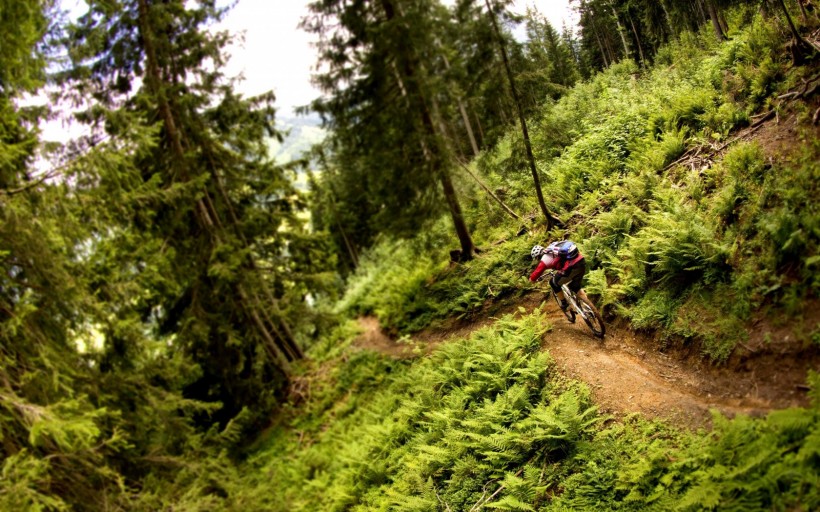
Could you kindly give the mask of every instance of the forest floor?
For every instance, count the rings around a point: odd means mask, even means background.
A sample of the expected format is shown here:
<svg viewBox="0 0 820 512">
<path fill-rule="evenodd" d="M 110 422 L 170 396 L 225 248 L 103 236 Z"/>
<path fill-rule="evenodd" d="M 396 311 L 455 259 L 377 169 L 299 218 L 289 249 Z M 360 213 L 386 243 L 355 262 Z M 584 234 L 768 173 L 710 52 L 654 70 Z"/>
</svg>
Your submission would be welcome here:
<svg viewBox="0 0 820 512">
<path fill-rule="evenodd" d="M 541 308 L 553 328 L 542 337 L 543 345 L 564 375 L 587 383 L 602 413 L 617 417 L 638 413 L 648 418 L 661 418 L 683 427 L 694 429 L 711 426 L 711 409 L 730 417 L 739 414 L 761 416 L 773 410 L 809 405 L 806 378 L 809 369 L 820 370 L 820 351 L 810 346 L 802 350 L 785 352 L 775 343 L 764 348 L 740 348 L 725 364 L 717 365 L 707 360 L 696 347 L 668 347 L 662 351 L 650 334 L 633 331 L 623 326 L 608 323 L 604 341 L 595 338 L 581 320 L 570 325 L 553 300 L 548 300 Z M 520 315 L 520 308 L 529 313 L 543 301 L 544 294 L 532 293 L 492 315 L 479 315 L 472 321 L 451 320 L 445 325 L 425 330 L 410 337 L 409 341 L 397 342 L 382 332 L 377 319 L 369 317 L 359 319 L 363 332 L 354 343 L 358 347 L 373 350 L 396 358 L 415 357 L 433 350 L 441 343 L 467 337 L 474 331 L 491 323 L 504 314 Z M 788 329 L 771 330 L 775 337 L 789 339 Z"/>
</svg>

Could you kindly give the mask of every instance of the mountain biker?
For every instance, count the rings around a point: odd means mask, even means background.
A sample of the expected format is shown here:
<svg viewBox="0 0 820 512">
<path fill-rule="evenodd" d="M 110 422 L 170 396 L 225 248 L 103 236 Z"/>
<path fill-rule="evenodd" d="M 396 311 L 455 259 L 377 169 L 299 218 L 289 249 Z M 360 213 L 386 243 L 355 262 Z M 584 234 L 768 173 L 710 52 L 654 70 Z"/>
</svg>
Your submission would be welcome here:
<svg viewBox="0 0 820 512">
<path fill-rule="evenodd" d="M 536 244 L 531 251 L 531 255 L 534 260 L 540 258 L 538 265 L 528 279 L 532 282 L 537 281 L 545 270 L 552 269 L 557 270 L 549 283 L 559 300 L 562 311 L 567 309 L 568 303 L 565 298 L 561 286 L 568 283 L 571 290 L 577 293 L 580 291 L 582 279 L 586 271 L 586 265 L 584 257 L 573 242 L 566 240 L 565 241 L 553 242 L 546 248 Z"/>
</svg>

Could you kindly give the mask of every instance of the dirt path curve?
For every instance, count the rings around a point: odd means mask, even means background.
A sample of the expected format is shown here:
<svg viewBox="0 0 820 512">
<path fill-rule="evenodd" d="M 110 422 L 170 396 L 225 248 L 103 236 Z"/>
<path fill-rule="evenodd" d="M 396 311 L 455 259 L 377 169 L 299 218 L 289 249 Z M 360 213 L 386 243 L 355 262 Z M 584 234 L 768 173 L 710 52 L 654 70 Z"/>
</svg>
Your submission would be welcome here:
<svg viewBox="0 0 820 512">
<path fill-rule="evenodd" d="M 650 418 L 663 418 L 679 425 L 691 428 L 707 427 L 711 420 L 710 410 L 715 409 L 729 416 L 744 414 L 758 416 L 776 409 L 809 405 L 805 388 L 806 366 L 793 358 L 763 357 L 758 360 L 736 363 L 731 367 L 716 367 L 699 357 L 683 354 L 665 354 L 649 347 L 658 345 L 630 330 L 607 324 L 607 334 L 603 341 L 596 339 L 581 321 L 571 325 L 553 302 L 546 302 L 543 310 L 554 328 L 543 336 L 543 346 L 551 355 L 564 375 L 587 382 L 602 412 L 616 416 L 638 413 Z M 410 345 L 393 341 L 382 332 L 376 318 L 364 318 L 359 320 L 364 332 L 357 340 L 356 345 L 398 357 L 411 357 L 417 354 Z M 495 321 L 492 317 L 469 323 L 424 331 L 412 337 L 413 341 L 429 350 L 439 343 L 467 336 L 473 331 Z M 510 307 L 508 312 L 515 312 L 520 306 L 531 312 L 541 301 L 541 295 L 531 295 Z"/>
</svg>

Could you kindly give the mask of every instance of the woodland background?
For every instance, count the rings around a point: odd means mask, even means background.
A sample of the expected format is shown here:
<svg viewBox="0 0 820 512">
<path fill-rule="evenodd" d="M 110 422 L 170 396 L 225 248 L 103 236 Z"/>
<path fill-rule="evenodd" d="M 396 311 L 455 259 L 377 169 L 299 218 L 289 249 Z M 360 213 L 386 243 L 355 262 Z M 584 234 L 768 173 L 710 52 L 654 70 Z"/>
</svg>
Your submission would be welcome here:
<svg viewBox="0 0 820 512">
<path fill-rule="evenodd" d="M 550 327 L 538 310 L 509 317 L 426 355 L 398 360 L 353 346 L 357 316 L 373 315 L 400 341 L 452 317 L 475 318 L 528 295 L 529 248 L 536 242 L 568 237 L 578 241 L 590 267 L 585 286 L 610 321 L 652 334 L 656 349 L 695 345 L 709 364 L 727 364 L 762 323 L 789 328 L 790 337 L 760 345 L 817 362 L 820 333 L 816 316 L 820 229 L 818 211 L 818 12 L 809 1 L 591 0 L 573 2 L 581 18 L 578 32 L 555 30 L 537 12 L 515 17 L 506 1 L 324 0 L 311 3 L 302 27 L 319 37 L 316 83 L 325 94 L 303 110 L 320 115 L 328 136 L 300 159 L 283 165 L 270 153 L 286 135 L 277 129 L 273 94 L 244 98 L 222 71 L 229 34 L 208 29 L 226 12 L 213 1 L 94 0 L 78 19 L 68 19 L 51 0 L 4 2 L 0 14 L 0 510 L 412 510 L 819 509 L 820 411 L 816 373 L 807 373 L 805 405 L 756 418 L 715 416 L 712 429 L 694 432 L 636 416 L 616 421 L 598 412 L 590 388 L 561 374 L 540 342 Z M 55 113 L 27 101 L 36 94 L 71 103 L 87 134 L 64 145 L 42 141 L 38 124 Z M 515 24 L 525 24 L 526 40 L 512 37 Z"/>
</svg>

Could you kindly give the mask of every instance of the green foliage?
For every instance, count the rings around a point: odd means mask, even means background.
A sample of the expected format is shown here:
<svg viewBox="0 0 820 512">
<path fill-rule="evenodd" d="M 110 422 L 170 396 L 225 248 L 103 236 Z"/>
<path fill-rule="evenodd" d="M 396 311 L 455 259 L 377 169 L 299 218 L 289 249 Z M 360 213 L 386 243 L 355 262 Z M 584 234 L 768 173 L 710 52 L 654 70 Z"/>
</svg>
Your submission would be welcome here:
<svg viewBox="0 0 820 512">
<path fill-rule="evenodd" d="M 453 317 L 467 317 L 481 310 L 485 305 L 518 295 L 527 285 L 523 277 L 530 269 L 529 251 L 535 240 L 525 236 L 496 244 L 491 251 L 482 252 L 472 261 L 459 265 L 441 266 L 442 252 L 429 249 L 428 245 L 397 241 L 380 244 L 370 251 L 354 275 L 349 278 L 346 294 L 339 307 L 349 314 L 375 314 L 383 325 L 403 331 L 416 331 L 437 320 Z M 434 241 L 440 235 L 433 234 Z"/>
<path fill-rule="evenodd" d="M 56 51 L 45 36 L 58 19 L 52 1 L 4 4 L 0 9 L 0 223 L 0 454 L 3 473 L 0 506 L 3 510 L 159 510 L 175 507 L 188 510 L 235 509 L 229 486 L 238 480 L 231 457 L 281 398 L 282 372 L 271 346 L 252 334 L 252 309 L 279 338 L 302 334 L 312 327 L 304 299 L 313 262 L 312 254 L 322 252 L 321 241 L 303 232 L 294 211 L 302 206 L 283 169 L 268 162 L 262 140 L 273 127 L 273 109 L 265 96 L 249 101 L 237 97 L 219 73 L 224 35 L 208 32 L 203 25 L 222 16 L 212 3 L 88 2 L 91 13 L 64 30 L 71 62 L 61 63 L 60 94 L 82 98 L 89 110 L 77 116 L 92 125 L 90 137 L 59 148 L 60 158 L 31 165 L 40 148 L 36 124 L 41 111 L 16 107 L 21 92 L 36 92 L 44 77 L 45 56 Z M 157 112 L 170 99 L 176 124 Z M 153 32 L 162 34 L 159 45 L 147 50 Z M 288 330 L 292 318 L 305 320 L 297 329 Z M 241 407 L 246 399 L 257 407 Z"/>
<path fill-rule="evenodd" d="M 514 322 L 509 316 L 463 340 L 447 343 L 429 356 L 404 364 L 390 363 L 377 354 L 356 354 L 322 371 L 314 385 L 315 391 L 289 426 L 272 432 L 265 445 L 247 462 L 243 492 L 231 498 L 273 508 L 286 506 L 291 510 L 467 510 L 477 507 L 495 510 L 761 510 L 817 507 L 817 476 L 820 465 L 820 413 L 816 373 L 809 376 L 814 400 L 811 409 L 787 409 L 757 419 L 741 416 L 731 420 L 715 414 L 712 433 L 681 431 L 634 416 L 603 425 L 585 387 L 560 377 L 540 347 L 540 335 L 546 327 L 537 311 Z"/>
<path fill-rule="evenodd" d="M 404 510 L 435 509 L 440 502 L 460 511 L 480 502 L 502 510 L 544 499 L 545 486 L 539 472 L 545 464 L 570 457 L 599 421 L 585 389 L 573 384 L 567 385 L 552 375 L 549 356 L 540 350 L 540 336 L 546 328 L 538 311 L 516 322 L 506 316 L 493 327 L 478 331 L 470 339 L 447 343 L 429 357 L 385 374 L 379 357 L 355 358 L 342 365 L 352 367 L 333 376 L 338 390 L 359 389 L 358 401 L 326 410 L 323 399 L 316 397 L 307 410 L 323 412 L 323 422 L 297 423 L 294 428 L 308 428 L 304 435 L 311 440 L 306 450 L 278 445 L 254 458 L 255 473 L 273 474 L 282 483 L 304 479 L 300 495 L 295 485 L 283 485 L 284 499 L 296 510 L 315 508 L 367 510 L 393 508 Z M 368 383 L 362 371 L 368 375 L 381 374 L 384 381 Z M 296 457 L 288 469 L 278 462 L 279 457 Z M 358 361 L 369 361 L 363 368 Z M 325 391 L 338 395 L 331 387 Z M 487 497 L 498 489 L 492 500 Z M 361 375 L 350 380 L 345 376 Z"/>
<path fill-rule="evenodd" d="M 351 347 L 356 324 L 341 324 L 312 347 L 314 360 L 292 369 L 291 403 L 281 407 L 285 366 L 284 339 L 305 340 L 327 320 L 305 300 L 333 278 L 315 271 L 336 256 L 322 240 L 304 231 L 297 213 L 305 201 L 290 184 L 289 171 L 267 160 L 266 136 L 274 132 L 272 98 L 241 99 L 219 73 L 224 36 L 202 28 L 223 14 L 212 2 L 90 2 L 93 12 L 70 30 L 72 67 L 65 74 L 76 98 L 93 98 L 93 107 L 79 116 L 96 130 L 59 179 L 39 181 L 31 164 L 39 145 L 34 125 L 43 110 L 18 108 L 18 98 L 41 85 L 53 2 L 13 2 L 0 15 L 0 308 L 0 510 L 405 510 L 820 509 L 819 376 L 810 375 L 812 408 L 780 411 L 761 419 L 716 417 L 709 435 L 680 432 L 635 418 L 604 423 L 584 386 L 561 378 L 540 343 L 545 328 L 540 310 L 517 321 L 507 316 L 468 339 L 449 343 L 423 359 L 398 361 Z M 625 59 L 570 90 L 573 69 L 556 69 L 574 46 L 544 25 L 531 27 L 543 37 L 526 51 L 556 68 L 519 67 L 533 102 L 547 89 L 551 100 L 534 114 L 532 136 L 547 198 L 566 223 L 566 230 L 511 237 L 520 227 L 459 182 L 468 223 L 485 246 L 476 261 L 445 266 L 448 224 L 425 216 L 395 216 L 380 191 L 420 214 L 441 211 L 433 173 L 409 176 L 425 166 L 425 144 L 439 144 L 442 159 L 451 148 L 397 111 L 328 109 L 338 115 L 378 114 L 366 127 L 390 143 L 337 153 L 336 167 L 355 170 L 343 179 L 327 174 L 322 220 L 358 228 L 344 257 L 356 262 L 360 248 L 378 242 L 363 258 L 338 309 L 350 315 L 374 314 L 393 330 L 411 332 L 450 316 L 487 315 L 528 289 L 529 247 L 548 238 L 577 238 L 591 266 L 585 286 L 609 309 L 639 328 L 660 330 L 662 344 L 675 337 L 698 338 L 711 359 L 724 360 L 744 335 L 744 322 L 764 304 L 793 322 L 820 287 L 817 142 L 814 129 L 796 128 L 801 147 L 782 160 L 755 143 L 731 144 L 716 159 L 701 159 L 705 145 L 725 141 L 783 92 L 811 74 L 786 66 L 781 27 L 748 10 L 737 11 L 750 20 L 722 44 L 709 35 L 684 33 L 659 51 L 653 69 Z M 430 69 L 420 98 L 442 98 L 442 121 L 456 119 L 454 101 L 460 93 L 487 124 L 487 140 L 501 140 L 475 162 L 484 180 L 520 213 L 537 209 L 517 136 L 502 134 L 505 106 L 482 24 L 466 1 L 454 13 L 465 21 L 460 44 L 451 34 L 436 55 L 465 59 L 451 74 Z M 406 4 L 407 29 L 446 15 L 435 3 Z M 655 10 L 638 1 L 616 3 L 615 16 L 634 16 L 642 30 Z M 370 218 L 406 233 L 423 224 L 425 233 L 402 242 L 377 238 Z M 403 39 L 371 33 L 406 65 L 416 64 Z M 381 184 L 358 179 L 392 159 L 406 167 Z M 273 412 L 277 418 L 252 451 L 244 440 Z M 390 61 L 377 52 L 370 63 L 392 78 Z M 356 16 L 347 19 L 353 46 L 363 42 Z M 350 206 L 366 197 L 366 207 L 334 210 L 341 189 Z M 687 19 L 681 2 L 666 2 L 670 19 Z M 399 105 L 394 89 L 378 91 L 384 104 Z M 370 100 L 377 81 L 362 84 L 361 104 Z M 361 125 L 351 122 L 342 140 L 355 140 Z M 470 91 L 472 76 L 483 76 L 479 91 Z M 413 37 L 437 33 L 431 23 Z M 332 71 L 349 80 L 344 62 Z M 414 75 L 405 65 L 403 86 Z"/>
<path fill-rule="evenodd" d="M 411 331 L 448 316 L 488 310 L 524 287 L 523 275 L 532 267 L 527 255 L 533 242 L 564 236 L 578 240 L 590 264 L 586 285 L 611 310 L 641 328 L 660 330 L 662 344 L 676 337 L 699 338 L 711 359 L 724 360 L 743 336 L 744 321 L 765 302 L 783 305 L 814 293 L 816 264 L 817 144 L 807 135 L 804 149 L 789 162 L 772 160 L 767 147 L 734 143 L 714 159 L 695 158 L 707 145 L 725 140 L 773 97 L 790 73 L 776 55 L 782 41 L 771 24 L 753 16 L 755 21 L 721 45 L 709 34 L 683 34 L 658 54 L 657 67 L 641 71 L 631 61 L 615 65 L 545 106 L 532 133 L 547 196 L 567 224 L 567 230 L 533 234 L 499 242 L 471 263 L 444 268 L 438 227 L 413 242 L 381 241 L 351 278 L 343 307 L 348 314 L 374 313 L 393 329 Z M 449 342 L 425 358 L 399 364 L 365 352 L 342 355 L 329 347 L 346 345 L 339 331 L 331 344 L 318 345 L 323 354 L 337 354 L 343 369 L 321 370 L 302 414 L 276 432 L 250 462 L 255 498 L 271 508 L 346 510 L 664 510 L 783 510 L 817 508 L 818 408 L 785 410 L 756 419 L 740 416 L 732 420 L 715 415 L 713 432 L 682 432 L 632 416 L 621 422 L 602 422 L 584 387 L 561 379 L 538 351 L 536 316 L 517 322 L 505 318 L 466 341 Z M 536 210 L 514 137 L 509 136 L 479 158 L 476 167 L 516 210 Z M 472 221 L 488 233 L 509 233 L 519 227 L 489 220 L 485 209 L 469 210 L 485 217 Z M 282 483 L 280 495 L 266 489 L 270 478 Z M 674 165 L 680 157 L 693 157 L 686 166 Z M 817 376 L 812 376 L 812 396 L 816 399 Z"/>
<path fill-rule="evenodd" d="M 815 268 L 817 247 L 816 207 L 819 192 L 809 176 L 816 175 L 817 146 L 813 136 L 800 134 L 801 150 L 789 163 L 772 161 L 770 152 L 752 143 L 733 144 L 713 161 L 692 159 L 691 168 L 675 166 L 674 161 L 698 151 L 698 146 L 725 140 L 788 83 L 802 76 L 800 69 L 789 74 L 780 56 L 783 41 L 774 24 L 757 17 L 721 46 L 702 35 L 684 35 L 659 52 L 657 65 L 638 77 L 629 62 L 613 66 L 572 90 L 555 103 L 547 104 L 532 135 L 537 147 L 547 148 L 542 154 L 546 182 L 545 194 L 570 226 L 557 236 L 580 240 L 591 269 L 587 284 L 605 305 L 642 328 L 659 329 L 667 340 L 673 336 L 701 339 L 706 353 L 717 360 L 727 357 L 736 341 L 743 338 L 743 321 L 766 301 L 775 301 L 793 315 L 800 315 L 802 300 L 817 290 Z M 512 150 L 501 145 L 482 159 L 480 168 L 492 178 L 507 174 L 505 153 Z M 516 180 L 500 180 L 510 186 L 509 197 L 526 196 L 526 185 Z M 521 202 L 519 208 L 535 208 L 531 198 Z M 686 326 L 686 319 L 709 318 Z"/>
<path fill-rule="evenodd" d="M 705 44 L 700 36 L 684 37 L 670 44 L 659 64 L 636 79 L 634 65 L 626 63 L 611 67 L 588 82 L 579 84 L 556 102 L 546 104 L 532 135 L 545 175 L 545 194 L 561 218 L 568 220 L 568 229 L 550 236 L 574 238 L 581 243 L 590 268 L 587 283 L 607 308 L 625 316 L 642 328 L 661 330 L 665 340 L 678 336 L 700 339 L 711 358 L 724 359 L 743 336 L 743 320 L 766 301 L 774 300 L 798 315 L 802 298 L 816 288 L 817 214 L 816 164 L 817 145 L 809 135 L 800 135 L 807 144 L 790 164 L 774 163 L 764 149 L 753 143 L 735 143 L 713 161 L 700 161 L 699 167 L 685 168 L 672 165 L 678 158 L 693 153 L 698 145 L 726 139 L 731 131 L 747 123 L 758 102 L 735 92 L 731 84 L 745 73 L 778 48 L 779 42 L 766 40 L 773 27 L 758 19 L 725 45 Z M 379 314 L 385 324 L 410 331 L 451 314 L 469 314 L 514 291 L 515 261 L 524 275 L 526 249 L 538 239 L 526 237 L 518 242 L 503 242 L 471 264 L 445 270 L 435 269 L 436 252 L 412 253 L 416 271 L 393 272 L 385 250 L 380 271 L 368 264 L 351 283 L 376 282 L 389 275 L 391 293 L 381 300 L 387 305 Z M 478 159 L 477 166 L 492 187 L 503 190 L 507 202 L 520 212 L 537 209 L 524 167 L 510 136 Z M 477 238 L 491 232 L 502 238 L 516 227 L 509 222 L 489 223 L 486 208 L 474 210 Z M 357 294 L 365 301 L 350 295 L 347 303 L 374 303 L 371 312 L 380 306 L 374 294 Z M 709 320 L 687 325 L 683 318 L 693 319 L 707 311 Z M 786 75 L 776 73 L 774 87 L 778 87 Z M 776 89 L 768 87 L 768 99 Z"/>
</svg>

